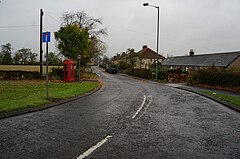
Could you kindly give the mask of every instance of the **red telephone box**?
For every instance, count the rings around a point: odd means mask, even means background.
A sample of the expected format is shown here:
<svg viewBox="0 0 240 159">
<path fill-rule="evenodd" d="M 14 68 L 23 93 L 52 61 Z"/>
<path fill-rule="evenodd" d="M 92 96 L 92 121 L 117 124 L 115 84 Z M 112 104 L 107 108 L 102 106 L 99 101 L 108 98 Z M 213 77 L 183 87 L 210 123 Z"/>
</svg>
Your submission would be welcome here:
<svg viewBox="0 0 240 159">
<path fill-rule="evenodd" d="M 64 81 L 67 82 L 73 82 L 74 80 L 74 61 L 70 59 L 66 59 L 68 60 L 64 60 Z"/>
</svg>

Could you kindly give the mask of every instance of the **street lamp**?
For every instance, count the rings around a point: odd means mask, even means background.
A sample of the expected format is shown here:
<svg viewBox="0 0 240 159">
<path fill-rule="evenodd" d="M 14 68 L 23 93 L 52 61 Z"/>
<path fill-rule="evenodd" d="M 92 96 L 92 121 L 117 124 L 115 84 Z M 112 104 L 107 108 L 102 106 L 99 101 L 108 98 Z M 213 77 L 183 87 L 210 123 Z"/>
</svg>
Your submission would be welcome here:
<svg viewBox="0 0 240 159">
<path fill-rule="evenodd" d="M 143 3 L 143 6 L 148 6 L 156 8 L 158 12 L 157 23 L 157 56 L 156 54 L 157 58 L 155 59 L 157 59 L 156 66 L 156 81 L 158 78 L 158 65 L 159 61 L 158 56 L 159 42 L 159 6 L 152 5 L 148 3 Z"/>
<path fill-rule="evenodd" d="M 78 55 L 77 57 L 79 61 L 78 71 L 79 79 L 80 81 L 80 67 L 81 55 Z"/>
</svg>

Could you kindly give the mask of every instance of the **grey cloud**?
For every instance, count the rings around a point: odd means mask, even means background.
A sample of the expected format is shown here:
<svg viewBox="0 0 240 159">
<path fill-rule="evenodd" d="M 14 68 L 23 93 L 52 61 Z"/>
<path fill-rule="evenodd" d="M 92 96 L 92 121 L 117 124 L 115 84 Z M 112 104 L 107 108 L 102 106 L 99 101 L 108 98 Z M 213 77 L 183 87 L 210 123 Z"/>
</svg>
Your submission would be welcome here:
<svg viewBox="0 0 240 159">
<path fill-rule="evenodd" d="M 34 0 L 21 0 L 21 4 L 18 0 L 3 0 L 0 4 L 0 26 L 14 25 L 35 24 L 39 24 L 39 9 L 43 8 L 45 13 L 44 20 L 45 28 L 52 32 L 56 31 L 60 25 L 59 18 L 64 11 L 80 11 L 84 10 L 89 15 L 97 18 L 102 17 L 105 26 L 108 28 L 109 36 L 105 39 L 108 46 L 108 55 L 113 56 L 115 53 L 124 51 L 128 48 L 133 48 L 138 51 L 144 43 L 154 49 L 156 48 L 156 9 L 142 6 L 143 2 L 148 2 L 141 0 L 76 0 L 67 1 L 63 0 L 53 0 L 49 1 L 45 0 L 40 1 Z M 196 49 L 198 53 L 222 51 L 240 50 L 239 44 L 240 38 L 240 0 L 159 0 L 149 0 L 150 4 L 160 5 L 161 9 L 161 16 L 160 21 L 161 25 L 160 40 L 160 52 L 164 54 L 182 55 L 187 53 L 190 48 Z M 28 28 L 0 29 L 0 44 L 11 42 L 16 51 L 22 47 L 29 47 L 38 53 L 39 31 L 39 27 Z M 53 41 L 50 48 L 53 52 L 56 49 Z"/>
</svg>

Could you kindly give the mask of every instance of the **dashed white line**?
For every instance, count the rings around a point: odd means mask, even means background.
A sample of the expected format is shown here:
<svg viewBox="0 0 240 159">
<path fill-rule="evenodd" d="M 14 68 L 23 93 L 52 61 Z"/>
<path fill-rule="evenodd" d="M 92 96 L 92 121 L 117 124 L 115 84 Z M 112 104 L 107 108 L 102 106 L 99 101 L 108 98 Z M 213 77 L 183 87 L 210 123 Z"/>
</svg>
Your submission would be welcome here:
<svg viewBox="0 0 240 159">
<path fill-rule="evenodd" d="M 82 159 L 88 156 L 94 151 L 98 148 L 102 146 L 103 144 L 107 142 L 108 139 L 112 137 L 113 136 L 107 136 L 107 137 L 92 147 L 78 157 L 76 158 L 78 159 Z"/>
<path fill-rule="evenodd" d="M 135 117 L 136 117 L 143 107 L 146 101 L 146 96 L 144 94 L 144 98 L 143 101 L 141 105 L 137 111 L 132 117 L 133 120 Z"/>
</svg>

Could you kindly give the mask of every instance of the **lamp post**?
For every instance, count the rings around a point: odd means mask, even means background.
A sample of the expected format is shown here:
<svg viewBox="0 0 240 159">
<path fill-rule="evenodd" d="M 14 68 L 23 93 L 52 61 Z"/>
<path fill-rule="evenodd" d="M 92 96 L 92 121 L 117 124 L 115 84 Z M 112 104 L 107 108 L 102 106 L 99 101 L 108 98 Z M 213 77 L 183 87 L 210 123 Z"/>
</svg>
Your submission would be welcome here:
<svg viewBox="0 0 240 159">
<path fill-rule="evenodd" d="M 79 79 L 80 81 L 80 67 L 81 55 L 78 55 L 77 57 L 79 61 L 78 71 Z"/>
<path fill-rule="evenodd" d="M 159 6 L 152 5 L 148 3 L 143 3 L 143 6 L 148 6 L 153 7 L 157 9 L 158 16 L 157 17 L 157 41 L 156 39 L 157 43 L 157 55 L 155 56 L 157 56 L 156 60 L 157 58 L 156 65 L 156 81 L 158 78 L 158 68 L 159 58 L 158 60 L 159 56 L 158 58 L 159 43 L 159 18 L 160 20 L 159 15 Z"/>
</svg>

